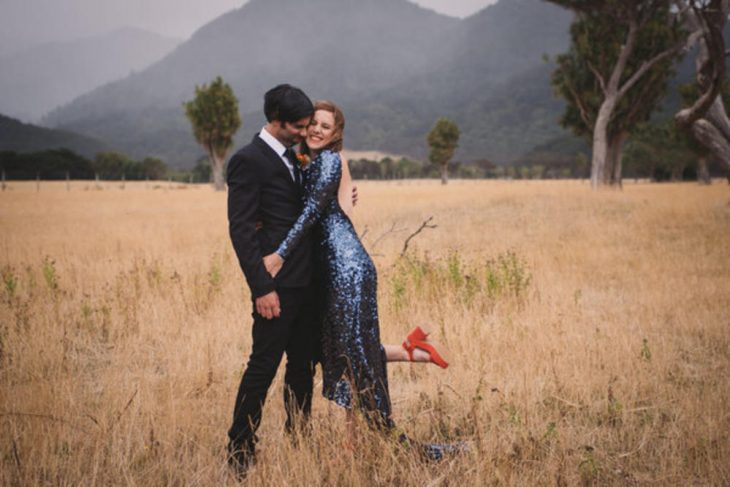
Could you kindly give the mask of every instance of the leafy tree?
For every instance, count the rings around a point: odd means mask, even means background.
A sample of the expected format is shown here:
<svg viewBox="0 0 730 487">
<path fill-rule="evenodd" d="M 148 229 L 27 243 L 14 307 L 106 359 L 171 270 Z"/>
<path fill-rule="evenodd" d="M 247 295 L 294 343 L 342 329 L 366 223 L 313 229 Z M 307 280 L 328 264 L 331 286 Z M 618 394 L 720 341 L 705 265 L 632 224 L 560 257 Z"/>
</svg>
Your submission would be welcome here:
<svg viewBox="0 0 730 487">
<path fill-rule="evenodd" d="M 0 168 L 4 171 L 8 179 L 19 180 L 35 179 L 39 175 L 42 179 L 51 180 L 65 179 L 67 175 L 74 179 L 93 179 L 94 172 L 92 168 L 92 162 L 68 149 L 55 149 L 44 151 L 18 154 L 12 151 L 0 151 Z"/>
<path fill-rule="evenodd" d="M 50 180 L 64 179 L 68 176 L 73 179 L 92 179 L 97 175 L 105 179 L 120 179 L 125 178 L 129 180 L 154 179 L 162 179 L 168 170 L 163 161 L 153 158 L 147 158 L 138 163 L 122 153 L 112 152 L 99 153 L 92 162 L 68 149 L 56 149 L 39 152 L 18 154 L 14 152 L 6 151 L 0 152 L 0 168 L 4 169 L 9 179 L 33 179 L 39 176 L 43 179 Z"/>
<path fill-rule="evenodd" d="M 152 180 L 162 180 L 165 176 L 167 172 L 167 166 L 161 159 L 148 157 L 143 160 L 140 164 L 141 168 L 142 178 Z"/>
<path fill-rule="evenodd" d="M 531 174 L 531 178 L 534 179 L 543 179 L 543 178 L 545 174 L 545 166 L 543 165 L 534 165 L 530 167 Z"/>
<path fill-rule="evenodd" d="M 430 147 L 429 156 L 430 162 L 441 167 L 441 180 L 444 185 L 448 183 L 448 165 L 457 147 L 460 134 L 459 128 L 456 123 L 446 118 L 439 118 L 426 138 Z"/>
<path fill-rule="evenodd" d="M 379 161 L 379 165 L 381 174 L 381 179 L 392 179 L 394 176 L 394 162 L 392 158 L 388 157 L 385 157 Z"/>
<path fill-rule="evenodd" d="M 687 35 L 674 20 L 675 13 L 671 11 L 669 2 L 656 0 L 548 0 L 577 12 L 577 17 L 571 28 L 571 44 L 569 52 L 557 57 L 558 67 L 553 78 L 554 87 L 570 103 L 561 123 L 581 135 L 590 135 L 592 141 L 591 186 L 595 188 L 605 185 L 621 185 L 621 157 L 624 143 L 637 124 L 648 119 L 664 92 L 674 63 L 689 42 Z"/>
<path fill-rule="evenodd" d="M 367 159 L 359 159 L 357 160 L 350 160 L 349 165 L 351 176 L 355 179 L 380 179 L 380 171 L 378 163 L 376 161 Z"/>
<path fill-rule="evenodd" d="M 490 172 L 489 176 L 494 178 L 501 179 L 505 177 L 507 172 L 505 167 L 501 166 L 495 166 L 494 168 L 490 170 Z"/>
<path fill-rule="evenodd" d="M 219 76 L 209 85 L 196 86 L 196 94 L 194 100 L 184 103 L 186 115 L 191 122 L 195 138 L 204 148 L 208 154 L 212 169 L 215 188 L 220 191 L 225 189 L 223 174 L 226 154 L 233 145 L 233 137 L 241 124 L 241 120 L 238 108 L 238 101 L 229 85 Z"/>
<path fill-rule="evenodd" d="M 117 180 L 127 176 L 127 174 L 134 171 L 135 162 L 124 154 L 116 152 L 106 152 L 97 154 L 92 165 L 95 173 L 103 179 L 110 179 Z"/>
<path fill-rule="evenodd" d="M 421 171 L 421 167 L 419 163 L 406 158 L 401 158 L 396 165 L 397 169 L 398 177 L 403 178 L 411 178 L 418 177 Z"/>
<path fill-rule="evenodd" d="M 637 177 L 647 177 L 657 181 L 671 180 L 675 181 L 682 180 L 686 171 L 696 169 L 696 156 L 691 147 L 688 138 L 677 128 L 673 122 L 669 122 L 640 124 L 626 149 L 626 168 L 627 174 Z"/>
</svg>

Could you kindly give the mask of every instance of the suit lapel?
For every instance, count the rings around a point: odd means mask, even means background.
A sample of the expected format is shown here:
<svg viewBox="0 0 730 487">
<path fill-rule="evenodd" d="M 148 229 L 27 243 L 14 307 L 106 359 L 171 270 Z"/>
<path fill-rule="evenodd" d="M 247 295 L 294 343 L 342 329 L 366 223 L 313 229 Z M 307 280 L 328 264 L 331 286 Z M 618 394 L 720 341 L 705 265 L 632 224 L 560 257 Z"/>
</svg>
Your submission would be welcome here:
<svg viewBox="0 0 730 487">
<path fill-rule="evenodd" d="M 292 178 L 288 168 L 280 156 L 263 140 L 257 135 L 254 136 L 253 142 L 262 152 L 267 158 L 271 164 L 278 168 L 278 170 L 292 187 L 298 189 L 297 185 Z"/>
</svg>

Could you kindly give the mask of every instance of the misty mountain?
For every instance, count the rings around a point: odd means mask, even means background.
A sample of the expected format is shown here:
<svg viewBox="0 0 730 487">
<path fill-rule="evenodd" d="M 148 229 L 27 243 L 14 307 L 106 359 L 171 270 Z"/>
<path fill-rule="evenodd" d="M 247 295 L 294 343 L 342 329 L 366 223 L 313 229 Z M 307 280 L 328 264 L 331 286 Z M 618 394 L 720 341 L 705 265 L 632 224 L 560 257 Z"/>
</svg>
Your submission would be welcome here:
<svg viewBox="0 0 730 487">
<path fill-rule="evenodd" d="M 552 97 L 549 86 L 549 71 L 542 59 L 543 54 L 554 54 L 566 50 L 571 13 L 539 0 L 503 0 L 462 21 L 442 15 L 403 0 L 250 0 L 246 5 L 207 24 L 163 59 L 142 71 L 94 90 L 48 115 L 45 123 L 98 137 L 124 149 L 132 156 L 159 156 L 172 165 L 190 166 L 202 152 L 196 145 L 181 105 L 194 96 L 194 86 L 221 76 L 234 87 L 245 123 L 237 138 L 238 146 L 248 140 L 263 124 L 262 104 L 263 92 L 282 81 L 299 85 L 314 98 L 330 98 L 342 106 L 347 117 L 346 145 L 351 149 L 374 149 L 423 157 L 426 152 L 425 135 L 439 116 L 451 116 L 459 123 L 463 134 L 458 155 L 463 160 L 488 158 L 505 161 L 552 137 L 560 131 L 555 122 L 563 105 Z M 509 140 L 500 138 L 509 133 Z"/>
<path fill-rule="evenodd" d="M 36 152 L 47 150 L 64 148 L 69 149 L 88 158 L 93 158 L 97 153 L 111 150 L 107 144 L 89 137 L 62 130 L 55 130 L 24 123 L 18 120 L 0 114 L 0 151 L 11 151 L 19 153 Z"/>
<path fill-rule="evenodd" d="M 143 69 L 170 51 L 179 41 L 134 28 L 124 28 L 102 35 L 64 42 L 42 44 L 0 59 L 0 111 L 25 120 L 38 120 L 53 109 L 72 100 L 98 86 L 129 75 L 133 71 Z"/>
<path fill-rule="evenodd" d="M 397 88 L 378 93 L 356 108 L 362 108 L 348 134 L 348 142 L 365 147 L 371 146 L 375 135 L 392 152 L 408 154 L 423 159 L 427 156 L 426 136 L 437 117 L 448 116 L 457 122 L 462 133 L 456 158 L 463 161 L 487 159 L 497 162 L 506 162 L 562 132 L 556 121 L 565 103 L 553 96 L 550 85 L 551 67 L 543 61 L 543 54 L 553 55 L 567 49 L 570 14 L 547 3 L 531 0 L 503 0 L 464 20 L 453 31 L 444 55 L 429 73 L 411 76 Z M 375 119 L 387 129 L 378 131 L 370 125 Z"/>
</svg>

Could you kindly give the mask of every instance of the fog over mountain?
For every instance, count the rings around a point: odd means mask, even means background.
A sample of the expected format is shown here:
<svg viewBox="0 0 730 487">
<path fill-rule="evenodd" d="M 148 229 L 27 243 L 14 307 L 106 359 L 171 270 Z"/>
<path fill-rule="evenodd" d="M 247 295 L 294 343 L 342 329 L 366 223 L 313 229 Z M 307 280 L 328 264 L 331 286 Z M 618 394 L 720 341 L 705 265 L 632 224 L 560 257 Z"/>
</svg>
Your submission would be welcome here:
<svg viewBox="0 0 730 487">
<path fill-rule="evenodd" d="M 127 26 L 132 26 L 171 38 L 188 39 L 198 28 L 228 11 L 241 7 L 248 0 L 61 0 L 1 0 L 0 5 L 0 57 L 43 43 L 66 41 L 77 38 L 95 36 Z M 496 0 L 409 0 L 415 3 L 443 14 L 463 18 L 494 2 Z"/>
<path fill-rule="evenodd" d="M 486 158 L 505 162 L 560 132 L 555 121 L 563 105 L 550 95 L 548 66 L 541 60 L 544 53 L 554 54 L 567 49 L 570 13 L 538 0 L 503 0 L 464 20 L 442 15 L 404 0 L 250 0 L 247 4 L 210 22 L 159 62 L 120 81 L 102 86 L 50 114 L 45 123 L 100 138 L 137 156 L 159 156 L 174 165 L 190 166 L 200 154 L 182 110 L 183 101 L 193 98 L 195 85 L 207 82 L 220 75 L 232 85 L 239 100 L 244 122 L 236 143 L 240 145 L 259 130 L 264 121 L 261 111 L 263 93 L 274 84 L 287 81 L 299 85 L 314 98 L 331 98 L 342 106 L 347 116 L 346 146 L 351 149 L 376 149 L 425 157 L 425 135 L 438 116 L 450 116 L 460 124 L 463 134 L 459 156 L 465 160 Z M 509 135 L 518 145 L 496 139 L 495 134 Z"/>
<path fill-rule="evenodd" d="M 0 113 L 31 121 L 38 120 L 53 109 L 98 86 L 129 75 L 131 71 L 143 69 L 169 52 L 180 41 L 133 28 L 124 28 L 102 35 L 65 42 L 43 44 L 0 59 Z"/>
</svg>

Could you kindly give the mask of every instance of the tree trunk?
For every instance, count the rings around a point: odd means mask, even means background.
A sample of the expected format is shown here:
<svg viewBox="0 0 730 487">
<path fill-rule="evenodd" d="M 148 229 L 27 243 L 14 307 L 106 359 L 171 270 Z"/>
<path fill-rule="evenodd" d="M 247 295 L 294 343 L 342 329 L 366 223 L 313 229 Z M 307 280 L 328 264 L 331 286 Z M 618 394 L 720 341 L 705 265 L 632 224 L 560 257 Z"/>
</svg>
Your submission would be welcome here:
<svg viewBox="0 0 730 487">
<path fill-rule="evenodd" d="M 213 151 L 209 151 L 209 160 L 211 164 L 212 174 L 213 175 L 214 187 L 216 191 L 224 191 L 226 188 L 225 181 L 223 173 L 224 163 L 224 157 L 218 157 Z"/>
<path fill-rule="evenodd" d="M 718 159 L 730 170 L 730 123 L 719 95 L 714 101 L 712 106 L 704 118 L 700 118 L 693 123 L 691 127 L 691 131 L 696 140 L 710 151 L 714 157 Z"/>
<path fill-rule="evenodd" d="M 702 185 L 711 185 L 711 179 L 706 157 L 699 157 L 698 162 L 697 175 L 698 183 Z"/>
<path fill-rule="evenodd" d="M 441 181 L 442 185 L 446 185 L 448 182 L 448 162 L 446 163 L 441 165 Z"/>
<path fill-rule="evenodd" d="M 631 79 L 621 86 L 620 81 L 628 61 L 633 51 L 638 29 L 637 19 L 631 18 L 629 24 L 629 28 L 625 43 L 622 47 L 618 58 L 607 83 L 598 78 L 603 87 L 604 97 L 599 110 L 593 132 L 593 154 L 591 174 L 591 183 L 593 190 L 603 186 L 611 175 L 606 175 L 609 153 L 609 146 L 608 129 L 615 109 L 622 95 L 637 78 L 639 74 L 638 70 Z M 646 70 L 648 62 L 641 68 Z"/>
<path fill-rule="evenodd" d="M 620 184 L 622 147 L 626 137 L 622 135 L 618 136 L 617 146 L 612 148 L 608 135 L 608 129 L 617 105 L 622 98 L 655 64 L 678 52 L 685 42 L 678 44 L 643 62 L 639 68 L 622 84 L 621 79 L 624 74 L 628 61 L 633 52 L 639 27 L 639 22 L 636 16 L 630 16 L 627 35 L 611 74 L 607 83 L 598 73 L 594 73 L 602 86 L 604 97 L 598 113 L 593 133 L 593 153 L 591 183 L 594 190 L 608 183 L 615 187 Z"/>
<path fill-rule="evenodd" d="M 606 172 L 607 184 L 617 188 L 622 189 L 622 164 L 623 148 L 625 143 L 628 138 L 628 133 L 622 132 L 610 140 L 608 151 L 608 156 Z"/>
<path fill-rule="evenodd" d="M 615 137 L 609 137 L 607 151 L 604 174 L 604 185 L 611 187 L 615 185 L 615 168 L 617 156 L 617 145 L 618 137 L 614 136 Z"/>
<path fill-rule="evenodd" d="M 613 94 L 604 99 L 599 111 L 594 128 L 593 137 L 593 151 L 591 167 L 591 185 L 594 190 L 603 186 L 609 181 L 610 176 L 607 172 L 607 167 L 609 156 L 608 126 L 614 110 L 616 102 L 616 96 Z"/>
<path fill-rule="evenodd" d="M 674 116 L 678 126 L 689 131 L 700 144 L 710 151 L 712 155 L 730 169 L 730 122 L 721 99 L 721 91 L 725 76 L 725 60 L 727 55 L 723 35 L 730 7 L 728 0 L 712 0 L 706 11 L 689 9 L 684 19 L 684 27 L 688 30 L 702 33 L 698 40 L 698 53 L 695 62 L 697 83 L 701 94 L 698 100 L 690 107 L 681 110 Z"/>
</svg>

